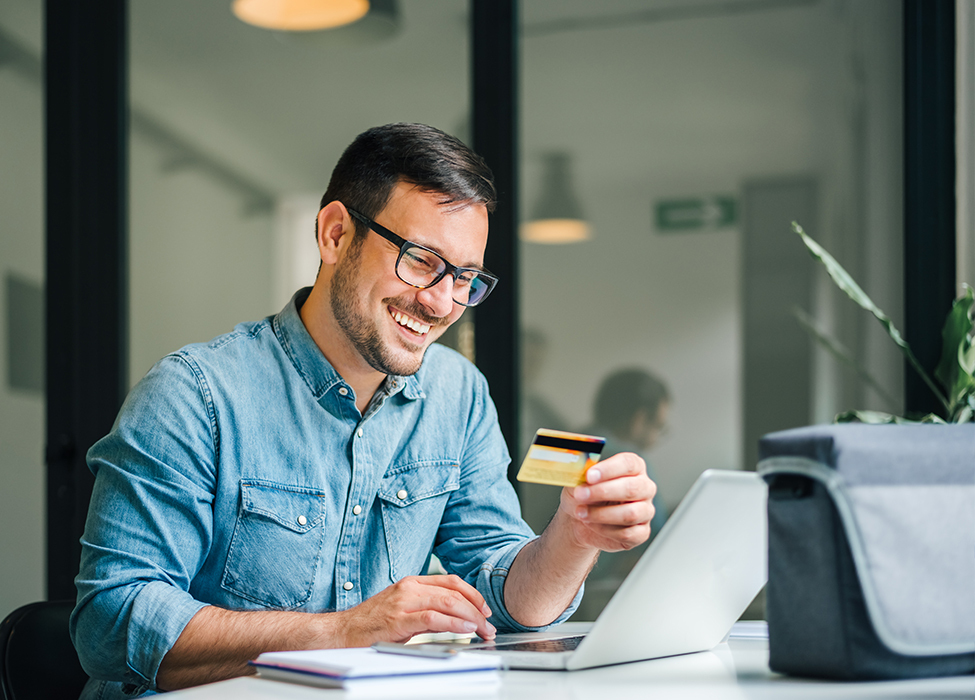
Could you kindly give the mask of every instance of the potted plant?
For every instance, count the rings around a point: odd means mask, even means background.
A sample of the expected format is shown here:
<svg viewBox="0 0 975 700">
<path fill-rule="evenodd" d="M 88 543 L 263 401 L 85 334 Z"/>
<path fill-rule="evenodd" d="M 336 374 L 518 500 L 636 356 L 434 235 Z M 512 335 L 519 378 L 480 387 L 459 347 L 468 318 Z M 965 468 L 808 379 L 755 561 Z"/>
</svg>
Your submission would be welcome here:
<svg viewBox="0 0 975 700">
<path fill-rule="evenodd" d="M 936 414 L 929 414 L 917 420 L 875 411 L 850 411 L 837 415 L 836 422 L 891 423 L 963 423 L 975 421 L 975 295 L 971 286 L 963 284 L 963 294 L 953 304 L 942 329 L 942 355 L 933 376 L 942 386 L 937 385 L 920 364 L 909 346 L 891 320 L 870 298 L 836 260 L 803 230 L 798 223 L 792 222 L 793 230 L 799 235 L 811 254 L 822 263 L 833 282 L 854 301 L 878 320 L 912 367 L 916 370 L 944 408 L 947 421 Z M 837 359 L 852 366 L 862 378 L 883 396 L 887 396 L 882 387 L 863 368 L 859 366 L 839 344 L 817 329 L 806 313 L 797 310 L 796 315 L 801 324 Z"/>
</svg>

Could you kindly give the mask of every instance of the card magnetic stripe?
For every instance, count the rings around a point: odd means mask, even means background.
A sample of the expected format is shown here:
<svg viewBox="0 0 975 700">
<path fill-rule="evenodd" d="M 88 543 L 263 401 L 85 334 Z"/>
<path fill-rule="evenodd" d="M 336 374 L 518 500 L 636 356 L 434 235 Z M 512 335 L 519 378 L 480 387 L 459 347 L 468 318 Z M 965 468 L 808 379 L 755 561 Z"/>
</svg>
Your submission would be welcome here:
<svg viewBox="0 0 975 700">
<path fill-rule="evenodd" d="M 538 434 L 534 439 L 533 444 L 546 447 L 558 448 L 590 453 L 600 453 L 604 445 L 604 441 L 575 440 Z"/>
</svg>

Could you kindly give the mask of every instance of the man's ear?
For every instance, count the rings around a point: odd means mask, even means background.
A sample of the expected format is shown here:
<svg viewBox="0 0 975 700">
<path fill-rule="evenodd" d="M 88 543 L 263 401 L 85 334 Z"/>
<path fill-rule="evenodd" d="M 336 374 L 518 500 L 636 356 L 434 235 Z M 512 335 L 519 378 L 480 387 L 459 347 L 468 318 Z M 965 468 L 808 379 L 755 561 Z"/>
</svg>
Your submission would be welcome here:
<svg viewBox="0 0 975 700">
<path fill-rule="evenodd" d="M 355 234 L 355 228 L 348 211 L 340 201 L 333 201 L 320 210 L 317 217 L 317 241 L 322 263 L 331 265 L 336 264 L 343 250 L 352 240 Z"/>
</svg>

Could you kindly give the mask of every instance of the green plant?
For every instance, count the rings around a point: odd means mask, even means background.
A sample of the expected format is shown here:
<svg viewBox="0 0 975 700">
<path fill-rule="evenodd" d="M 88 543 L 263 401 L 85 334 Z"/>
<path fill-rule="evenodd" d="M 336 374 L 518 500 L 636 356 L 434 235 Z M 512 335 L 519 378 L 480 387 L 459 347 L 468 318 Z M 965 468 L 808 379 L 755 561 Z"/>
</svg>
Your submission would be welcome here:
<svg viewBox="0 0 975 700">
<path fill-rule="evenodd" d="M 940 388 L 919 363 L 910 347 L 887 315 L 879 308 L 835 259 L 803 230 L 799 224 L 792 222 L 792 228 L 802 239 L 810 253 L 822 263 L 834 283 L 856 303 L 875 317 L 943 406 L 949 422 L 960 423 L 975 421 L 975 295 L 971 286 L 963 284 L 963 295 L 954 302 L 942 330 L 942 354 L 933 376 L 941 383 Z M 890 403 L 894 402 L 874 379 L 859 365 L 841 345 L 816 328 L 811 319 L 802 312 L 797 312 L 800 323 L 834 356 L 853 367 L 867 383 L 874 387 Z M 876 423 L 946 422 L 940 416 L 930 414 L 916 421 L 890 414 L 874 411 L 850 411 L 836 416 L 836 422 L 858 421 Z"/>
</svg>

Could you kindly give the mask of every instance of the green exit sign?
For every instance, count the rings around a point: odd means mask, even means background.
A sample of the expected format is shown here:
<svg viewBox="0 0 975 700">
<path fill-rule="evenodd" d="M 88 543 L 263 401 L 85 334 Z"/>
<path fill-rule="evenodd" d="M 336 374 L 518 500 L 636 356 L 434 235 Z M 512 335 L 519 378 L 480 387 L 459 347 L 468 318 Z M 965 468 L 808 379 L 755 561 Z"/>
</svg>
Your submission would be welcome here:
<svg viewBox="0 0 975 700">
<path fill-rule="evenodd" d="M 656 229 L 663 233 L 675 233 L 699 230 L 709 230 L 734 226 L 738 219 L 738 202 L 733 196 L 711 196 L 709 197 L 694 197 L 659 200 L 654 204 Z"/>
</svg>

